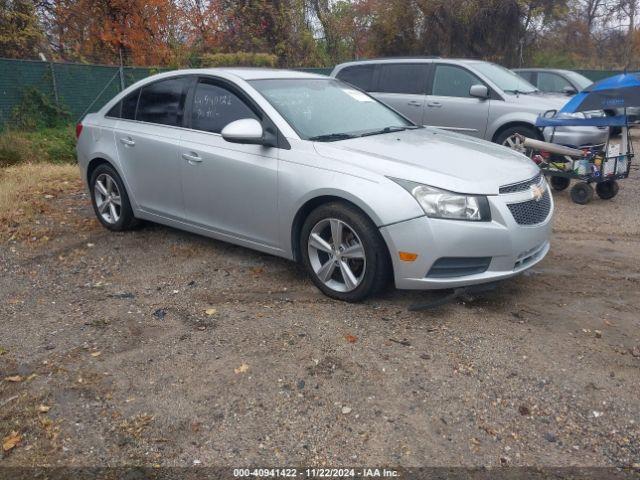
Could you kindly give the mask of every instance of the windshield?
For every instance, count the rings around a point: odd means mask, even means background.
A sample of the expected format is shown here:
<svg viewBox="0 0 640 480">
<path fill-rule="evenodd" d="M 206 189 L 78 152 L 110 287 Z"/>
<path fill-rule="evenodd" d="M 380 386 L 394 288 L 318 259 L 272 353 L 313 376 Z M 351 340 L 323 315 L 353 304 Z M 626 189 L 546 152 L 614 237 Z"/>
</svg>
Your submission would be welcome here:
<svg viewBox="0 0 640 480">
<path fill-rule="evenodd" d="M 565 73 L 567 77 L 571 79 L 573 83 L 575 83 L 579 88 L 579 90 L 582 90 L 594 83 L 589 79 L 583 75 L 576 72 L 570 71 L 566 71 Z"/>
<path fill-rule="evenodd" d="M 251 85 L 263 95 L 304 140 L 330 141 L 401 130 L 418 127 L 368 95 L 342 82 L 328 78 L 326 79 L 275 79 L 250 81 Z"/>
<path fill-rule="evenodd" d="M 508 93 L 524 93 L 524 94 L 536 92 L 537 88 L 515 73 L 501 66 L 486 62 L 479 62 L 472 65 L 474 68 L 484 75 L 502 90 Z"/>
</svg>

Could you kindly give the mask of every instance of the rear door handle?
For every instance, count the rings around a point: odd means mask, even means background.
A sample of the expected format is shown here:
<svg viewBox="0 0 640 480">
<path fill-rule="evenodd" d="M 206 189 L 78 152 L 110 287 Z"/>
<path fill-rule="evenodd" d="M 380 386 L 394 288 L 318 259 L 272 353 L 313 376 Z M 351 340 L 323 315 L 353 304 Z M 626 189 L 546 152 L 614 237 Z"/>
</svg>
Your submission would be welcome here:
<svg viewBox="0 0 640 480">
<path fill-rule="evenodd" d="M 184 153 L 182 154 L 182 158 L 187 161 L 191 164 L 201 163 L 202 159 L 198 154 L 193 152 L 188 152 L 190 153 Z"/>
<path fill-rule="evenodd" d="M 408 102 L 408 105 L 412 106 L 416 106 L 418 107 L 422 106 L 423 103 L 418 101 L 412 100 Z"/>
<path fill-rule="evenodd" d="M 438 108 L 442 107 L 442 104 L 439 102 L 429 102 L 428 101 L 427 106 L 433 108 Z"/>
<path fill-rule="evenodd" d="M 120 141 L 120 142 L 126 146 L 135 146 L 135 141 L 134 141 L 129 137 L 125 138 L 121 138 Z"/>
</svg>

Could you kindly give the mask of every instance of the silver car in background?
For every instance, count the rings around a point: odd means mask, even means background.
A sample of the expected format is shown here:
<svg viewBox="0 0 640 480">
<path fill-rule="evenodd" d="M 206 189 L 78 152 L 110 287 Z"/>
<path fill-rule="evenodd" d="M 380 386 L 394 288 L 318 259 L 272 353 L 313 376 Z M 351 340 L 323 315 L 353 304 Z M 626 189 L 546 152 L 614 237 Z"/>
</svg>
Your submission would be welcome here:
<svg viewBox="0 0 640 480">
<path fill-rule="evenodd" d="M 106 228 L 116 231 L 132 228 L 142 218 L 301 262 L 318 288 L 331 297 L 357 302 L 384 287 L 391 278 L 402 289 L 437 289 L 488 282 L 511 277 L 538 263 L 549 250 L 553 202 L 548 186 L 534 163 L 519 153 L 463 135 L 418 126 L 365 93 L 335 79 L 306 73 L 261 69 L 206 69 L 175 71 L 150 77 L 126 89 L 97 113 L 87 115 L 77 127 L 77 152 L 81 173 L 88 186 L 96 216 Z"/>
<path fill-rule="evenodd" d="M 437 127 L 459 132 L 511 147 L 520 140 L 517 134 L 571 146 L 601 145 L 607 141 L 607 128 L 589 127 L 573 127 L 547 128 L 541 131 L 535 127 L 536 118 L 548 110 L 559 110 L 568 100 L 566 96 L 544 94 L 525 80 L 508 69 L 492 63 L 476 60 L 429 58 L 400 58 L 350 62 L 336 66 L 331 75 L 366 91 L 419 124 Z"/>
</svg>

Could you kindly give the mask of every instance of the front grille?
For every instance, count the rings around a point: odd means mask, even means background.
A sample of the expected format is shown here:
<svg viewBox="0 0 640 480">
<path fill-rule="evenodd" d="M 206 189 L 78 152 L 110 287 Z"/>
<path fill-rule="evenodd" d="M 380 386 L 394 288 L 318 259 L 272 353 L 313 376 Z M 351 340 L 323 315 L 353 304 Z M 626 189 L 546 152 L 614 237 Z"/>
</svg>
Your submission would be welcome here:
<svg viewBox="0 0 640 480">
<path fill-rule="evenodd" d="M 443 278 L 458 277 L 482 273 L 487 270 L 491 261 L 491 257 L 443 257 L 436 260 L 429 271 L 426 277 L 435 278 Z"/>
<path fill-rule="evenodd" d="M 540 184 L 541 178 L 541 173 L 540 173 L 531 179 L 525 181 L 504 186 L 499 188 L 499 194 L 506 194 L 518 192 L 527 190 L 531 188 L 531 186 Z"/>
<path fill-rule="evenodd" d="M 520 225 L 533 225 L 541 223 L 548 217 L 551 207 L 551 201 L 549 189 L 545 188 L 544 194 L 539 201 L 533 200 L 517 203 L 509 204 L 507 205 L 515 220 Z"/>
</svg>

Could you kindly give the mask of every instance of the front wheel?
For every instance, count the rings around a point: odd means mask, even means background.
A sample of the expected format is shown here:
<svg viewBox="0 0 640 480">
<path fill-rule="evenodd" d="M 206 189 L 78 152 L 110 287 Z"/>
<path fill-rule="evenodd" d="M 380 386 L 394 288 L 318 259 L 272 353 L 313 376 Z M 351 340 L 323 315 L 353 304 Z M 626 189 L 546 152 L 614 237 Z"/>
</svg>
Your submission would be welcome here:
<svg viewBox="0 0 640 480">
<path fill-rule="evenodd" d="M 522 136 L 533 139 L 538 139 L 539 135 L 537 131 L 534 127 L 523 125 L 516 125 L 518 126 L 511 127 L 504 130 L 497 135 L 494 142 L 520 152 L 529 156 L 532 150 L 525 147 L 520 136 Z"/>
<path fill-rule="evenodd" d="M 574 185 L 570 191 L 570 195 L 573 202 L 583 205 L 588 203 L 592 200 L 594 193 L 593 188 L 588 183 L 584 182 L 579 182 Z"/>
<path fill-rule="evenodd" d="M 319 207 L 312 212 L 305 221 L 301 231 L 300 248 L 303 263 L 315 285 L 327 296 L 349 302 L 358 302 L 383 289 L 387 284 L 391 270 L 387 247 L 377 228 L 370 219 L 354 207 L 342 203 L 334 202 Z"/>
<path fill-rule="evenodd" d="M 565 177 L 558 177 L 552 176 L 550 179 L 550 183 L 553 189 L 557 191 L 560 191 L 564 190 L 568 187 L 570 183 L 570 179 Z"/>
</svg>

